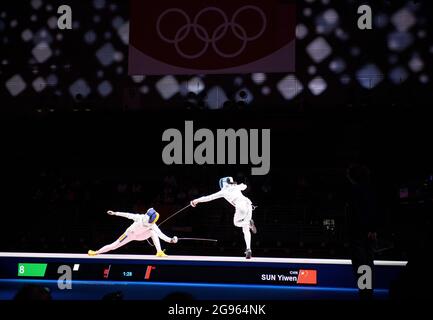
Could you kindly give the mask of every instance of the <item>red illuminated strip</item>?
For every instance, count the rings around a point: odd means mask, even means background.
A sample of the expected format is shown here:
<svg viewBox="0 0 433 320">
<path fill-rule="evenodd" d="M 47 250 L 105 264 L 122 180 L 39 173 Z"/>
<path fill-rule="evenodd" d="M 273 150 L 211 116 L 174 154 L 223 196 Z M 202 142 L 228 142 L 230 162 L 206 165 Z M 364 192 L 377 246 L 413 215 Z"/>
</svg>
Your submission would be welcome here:
<svg viewBox="0 0 433 320">
<path fill-rule="evenodd" d="M 145 275 L 145 279 L 148 280 L 150 279 L 151 274 L 152 270 L 154 270 L 157 268 L 154 266 L 147 266 L 146 272 Z"/>
<path fill-rule="evenodd" d="M 109 265 L 109 267 L 105 269 L 104 270 L 104 277 L 106 280 L 109 276 L 110 271 L 111 267 L 111 265 Z"/>
</svg>

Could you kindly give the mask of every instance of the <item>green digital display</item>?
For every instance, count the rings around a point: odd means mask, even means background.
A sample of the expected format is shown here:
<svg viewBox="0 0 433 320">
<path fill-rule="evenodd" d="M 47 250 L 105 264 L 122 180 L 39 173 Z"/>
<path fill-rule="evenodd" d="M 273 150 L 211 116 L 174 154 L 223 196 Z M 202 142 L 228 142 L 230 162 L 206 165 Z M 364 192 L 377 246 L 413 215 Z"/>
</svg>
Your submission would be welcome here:
<svg viewBox="0 0 433 320">
<path fill-rule="evenodd" d="M 47 264 L 45 263 L 18 263 L 18 276 L 21 277 L 44 277 L 47 268 Z"/>
</svg>

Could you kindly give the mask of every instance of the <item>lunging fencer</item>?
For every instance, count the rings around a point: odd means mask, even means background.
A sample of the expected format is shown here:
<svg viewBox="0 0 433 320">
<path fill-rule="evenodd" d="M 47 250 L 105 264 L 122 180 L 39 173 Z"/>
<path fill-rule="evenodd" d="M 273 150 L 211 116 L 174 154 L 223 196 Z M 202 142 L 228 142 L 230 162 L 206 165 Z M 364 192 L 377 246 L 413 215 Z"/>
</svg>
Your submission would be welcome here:
<svg viewBox="0 0 433 320">
<path fill-rule="evenodd" d="M 88 251 L 88 255 L 93 256 L 106 253 L 112 251 L 121 247 L 132 241 L 142 241 L 151 238 L 157 251 L 156 256 L 159 257 L 163 257 L 167 256 L 161 248 L 160 238 L 166 242 L 171 243 L 177 243 L 179 239 L 175 236 L 171 238 L 165 235 L 156 224 L 159 218 L 159 213 L 152 208 L 151 208 L 144 214 L 138 214 L 108 211 L 107 214 L 127 218 L 134 221 L 121 237 L 111 244 L 107 245 L 96 251 L 90 250 Z"/>
<path fill-rule="evenodd" d="M 252 257 L 251 242 L 251 232 L 256 233 L 258 232 L 252 219 L 253 205 L 249 198 L 248 198 L 241 193 L 248 187 L 244 184 L 237 184 L 232 177 L 226 177 L 219 180 L 220 191 L 210 195 L 201 197 L 191 201 L 191 206 L 194 207 L 199 203 L 209 202 L 221 198 L 225 199 L 236 208 L 233 220 L 235 226 L 242 228 L 246 247 L 245 255 L 248 260 Z"/>
</svg>

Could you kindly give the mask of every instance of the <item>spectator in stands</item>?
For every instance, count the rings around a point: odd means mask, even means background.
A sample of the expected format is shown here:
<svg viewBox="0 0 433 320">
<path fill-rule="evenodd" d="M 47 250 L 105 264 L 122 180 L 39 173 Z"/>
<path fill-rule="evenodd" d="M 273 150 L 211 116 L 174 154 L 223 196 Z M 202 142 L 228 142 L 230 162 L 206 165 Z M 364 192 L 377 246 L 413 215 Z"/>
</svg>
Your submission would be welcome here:
<svg viewBox="0 0 433 320">
<path fill-rule="evenodd" d="M 194 298 L 191 294 L 184 292 L 174 292 L 167 295 L 167 296 L 163 298 L 163 300 L 168 301 L 189 301 L 194 300 Z"/>
<path fill-rule="evenodd" d="M 373 275 L 373 263 L 374 259 L 373 252 L 373 248 L 374 244 L 377 239 L 376 226 L 377 217 L 376 206 L 376 201 L 371 182 L 369 169 L 363 165 L 353 164 L 347 170 L 347 177 L 351 184 L 351 188 L 348 201 L 349 213 L 348 229 L 350 240 L 350 251 L 353 269 L 356 280 L 359 276 L 358 271 L 359 267 L 365 265 L 370 267 Z M 373 299 L 373 288 L 360 290 L 360 299 Z M 371 282 L 373 285 L 373 278 Z"/>
<path fill-rule="evenodd" d="M 120 291 L 115 291 L 117 292 L 112 292 L 107 294 L 103 296 L 102 300 L 105 301 L 120 301 L 124 300 L 123 293 Z"/>
<path fill-rule="evenodd" d="M 21 288 L 15 296 L 14 299 L 16 301 L 48 301 L 52 300 L 52 298 L 49 289 L 44 287 L 33 285 L 25 285 L 25 286 Z"/>
</svg>

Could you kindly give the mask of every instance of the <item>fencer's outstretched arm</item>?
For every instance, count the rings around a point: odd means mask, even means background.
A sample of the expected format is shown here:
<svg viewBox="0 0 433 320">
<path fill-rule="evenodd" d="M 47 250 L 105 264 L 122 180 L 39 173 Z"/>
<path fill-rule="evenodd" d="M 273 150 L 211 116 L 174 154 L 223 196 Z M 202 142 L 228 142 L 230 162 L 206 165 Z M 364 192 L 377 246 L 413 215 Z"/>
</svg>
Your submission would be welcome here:
<svg viewBox="0 0 433 320">
<path fill-rule="evenodd" d="M 166 242 L 172 243 L 176 243 L 178 239 L 175 237 L 171 238 L 165 235 L 156 224 L 152 226 L 152 228 L 158 236 L 160 238 Z"/>
<path fill-rule="evenodd" d="M 123 217 L 132 220 L 136 221 L 138 218 L 138 214 L 129 213 L 121 212 L 110 211 L 106 212 L 110 215 L 113 215 Z"/>
<path fill-rule="evenodd" d="M 198 203 L 209 202 L 223 197 L 224 195 L 223 191 L 222 190 L 220 191 L 210 195 L 201 197 L 195 200 L 194 199 L 194 203 Z"/>
<path fill-rule="evenodd" d="M 194 208 L 198 203 L 208 202 L 224 197 L 227 195 L 227 191 L 224 189 L 220 191 L 210 195 L 201 197 L 192 201 L 191 200 L 191 204 Z M 242 183 L 243 184 L 235 185 L 232 187 L 235 188 L 239 190 L 239 191 L 243 191 L 247 189 L 247 187 L 246 185 Z"/>
<path fill-rule="evenodd" d="M 240 191 L 243 191 L 247 189 L 247 186 L 243 183 L 240 184 L 236 186 L 238 187 Z"/>
</svg>

